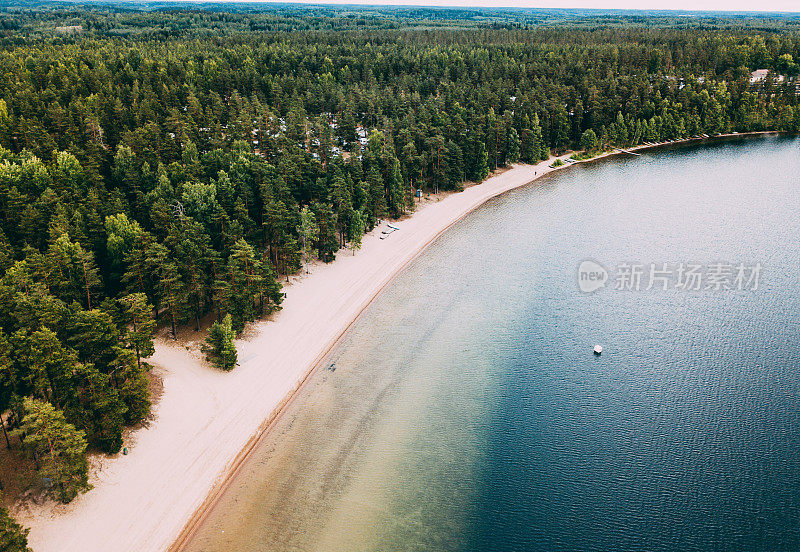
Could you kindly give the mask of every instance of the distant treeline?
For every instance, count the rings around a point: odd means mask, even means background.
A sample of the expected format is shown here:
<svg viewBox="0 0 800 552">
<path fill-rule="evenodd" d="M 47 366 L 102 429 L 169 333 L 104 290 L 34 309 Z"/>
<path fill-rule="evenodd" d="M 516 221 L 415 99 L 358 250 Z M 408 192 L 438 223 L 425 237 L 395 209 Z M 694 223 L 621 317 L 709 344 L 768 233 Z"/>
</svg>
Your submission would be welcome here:
<svg viewBox="0 0 800 552">
<path fill-rule="evenodd" d="M 144 12 L 107 9 L 89 13 L 6 9 L 0 18 L 0 222 L 0 409 L 33 455 L 54 494 L 65 501 L 86 488 L 84 448 L 119 451 L 123 426 L 144 420 L 150 406 L 144 360 L 153 352 L 154 319 L 197 326 L 208 312 L 240 332 L 247 323 L 280 307 L 282 278 L 299 270 L 309 256 L 330 262 L 344 245 L 355 246 L 380 217 L 397 217 L 413 208 L 415 191 L 458 190 L 465 180 L 480 181 L 493 169 L 518 161 L 535 162 L 571 148 L 623 146 L 704 134 L 800 128 L 797 83 L 800 37 L 794 32 L 603 26 L 596 29 L 544 26 L 524 30 L 526 23 L 460 22 L 461 28 L 421 28 L 402 11 L 324 12 L 329 31 L 290 8 L 257 14 L 190 11 Z M 163 30 L 135 38 L 112 35 L 122 21 L 129 29 L 137 22 Z M 748 79 L 754 69 L 770 69 L 771 76 L 755 88 Z M 268 32 L 263 20 L 279 18 L 293 30 Z M 206 31 L 220 21 L 216 36 L 192 36 L 193 24 Z M 764 28 L 786 26 L 785 21 L 764 19 Z M 58 440 L 42 433 L 58 427 Z M 359 17 L 373 22 L 357 31 Z"/>
<path fill-rule="evenodd" d="M 684 13 L 653 10 L 556 9 L 398 6 L 366 6 L 221 2 L 143 1 L 76 2 L 40 0 L 8 0 L 0 8 L 0 36 L 3 30 L 12 31 L 17 40 L 21 32 L 26 37 L 52 36 L 55 28 L 64 33 L 64 27 L 80 25 L 83 32 L 98 35 L 155 37 L 228 35 L 236 33 L 325 30 L 448 29 L 529 29 L 539 27 L 565 27 L 595 30 L 601 28 L 668 28 L 747 31 L 754 32 L 780 32 L 800 30 L 800 14 L 780 14 L 696 12 L 689 17 Z"/>
</svg>

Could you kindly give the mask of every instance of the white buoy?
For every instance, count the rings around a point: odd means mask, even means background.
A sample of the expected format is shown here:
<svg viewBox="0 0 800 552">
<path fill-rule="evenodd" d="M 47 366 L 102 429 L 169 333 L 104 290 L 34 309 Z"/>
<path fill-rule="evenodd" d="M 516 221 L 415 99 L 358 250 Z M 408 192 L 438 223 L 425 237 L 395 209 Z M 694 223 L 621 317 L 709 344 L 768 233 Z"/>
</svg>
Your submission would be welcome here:
<svg viewBox="0 0 800 552">
<path fill-rule="evenodd" d="M 597 346 L 596 344 L 593 350 L 594 354 L 599 355 L 602 353 L 602 346 L 598 344 Z"/>
</svg>

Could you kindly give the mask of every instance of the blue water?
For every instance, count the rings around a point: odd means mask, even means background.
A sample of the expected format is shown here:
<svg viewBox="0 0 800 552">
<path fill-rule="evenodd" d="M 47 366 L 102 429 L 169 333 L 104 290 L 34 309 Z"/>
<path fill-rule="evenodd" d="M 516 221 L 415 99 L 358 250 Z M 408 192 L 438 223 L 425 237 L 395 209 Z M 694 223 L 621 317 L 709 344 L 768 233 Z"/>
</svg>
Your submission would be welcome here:
<svg viewBox="0 0 800 552">
<path fill-rule="evenodd" d="M 538 284 L 525 290 L 515 341 L 526 345 L 501 359 L 507 367 L 503 396 L 494 409 L 488 457 L 481 470 L 481 493 L 472 506 L 471 522 L 463 540 L 462 550 L 754 550 L 800 550 L 800 341 L 799 249 L 800 187 L 797 141 L 735 143 L 649 155 L 646 159 L 600 165 L 552 180 L 558 204 L 580 194 L 586 205 L 567 217 L 565 209 L 545 215 L 536 207 L 526 215 L 547 217 L 551 238 L 531 255 L 535 260 L 522 269 L 538 272 Z M 762 287 L 754 292 L 604 291 L 590 297 L 579 295 L 564 274 L 581 255 L 617 262 L 759 261 L 764 265 Z M 598 359 L 587 355 L 588 345 L 602 341 L 606 352 Z"/>
<path fill-rule="evenodd" d="M 333 355 L 337 370 L 318 372 L 265 443 L 259 447 L 199 532 L 189 550 L 261 550 L 646 551 L 796 551 L 800 543 L 800 139 L 768 138 L 646 152 L 643 156 L 605 160 L 568 169 L 496 199 L 463 220 L 425 252 L 373 304 Z M 720 264 L 762 266 L 757 288 L 718 290 L 645 289 L 650 264 Z M 578 264 L 592 258 L 611 272 L 606 287 L 592 294 L 581 293 L 577 279 Z M 614 290 L 621 263 L 642 265 L 645 277 L 640 290 Z M 591 354 L 596 343 L 604 345 L 601 357 Z"/>
</svg>

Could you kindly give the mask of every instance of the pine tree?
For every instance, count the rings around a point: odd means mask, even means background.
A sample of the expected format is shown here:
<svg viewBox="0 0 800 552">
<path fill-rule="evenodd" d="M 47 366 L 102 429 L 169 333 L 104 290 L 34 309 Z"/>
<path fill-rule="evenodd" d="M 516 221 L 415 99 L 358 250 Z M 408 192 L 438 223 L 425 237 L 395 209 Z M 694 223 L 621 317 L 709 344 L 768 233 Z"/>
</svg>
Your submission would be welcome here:
<svg viewBox="0 0 800 552">
<path fill-rule="evenodd" d="M 621 112 L 618 112 L 616 118 L 614 125 L 613 123 L 612 139 L 618 146 L 624 147 L 628 145 L 628 130 L 623 116 Z"/>
<path fill-rule="evenodd" d="M 129 220 L 127 216 L 123 213 L 116 214 L 105 217 L 105 228 L 107 235 L 107 240 L 106 245 L 110 263 L 111 261 L 113 278 L 116 282 L 121 279 L 125 264 L 125 260 L 132 252 L 138 237 L 143 231 L 138 222 Z"/>
<path fill-rule="evenodd" d="M 520 157 L 520 140 L 518 132 L 513 126 L 508 126 L 507 147 L 507 162 L 516 163 Z"/>
<path fill-rule="evenodd" d="M 522 130 L 522 137 L 520 147 L 520 158 L 523 163 L 533 163 L 538 162 L 538 147 L 534 142 L 533 132 L 530 127 L 530 124 L 526 115 L 523 124 L 527 126 Z"/>
<path fill-rule="evenodd" d="M 495 113 L 494 109 L 490 107 L 486 116 L 486 146 L 490 153 L 489 157 L 491 160 L 491 169 L 496 170 L 498 166 L 498 145 L 499 141 L 498 130 L 499 121 Z"/>
<path fill-rule="evenodd" d="M 122 445 L 122 430 L 126 408 L 120 399 L 116 389 L 111 383 L 111 376 L 99 372 L 92 364 L 75 364 L 71 379 L 77 393 L 68 400 L 64 407 L 65 418 L 85 432 L 87 441 L 106 453 L 117 453 Z"/>
<path fill-rule="evenodd" d="M 238 360 L 237 353 L 234 342 L 235 333 L 232 327 L 232 319 L 229 313 L 224 318 L 221 323 L 215 322 L 209 330 L 208 335 L 202 349 L 205 354 L 207 359 L 219 368 L 225 371 L 231 371 L 237 364 Z"/>
<path fill-rule="evenodd" d="M 166 309 L 171 325 L 171 331 L 173 338 L 177 338 L 177 325 L 183 314 L 185 307 L 185 287 L 176 264 L 171 258 L 169 250 L 163 245 L 156 243 L 148 247 L 146 262 L 156 279 L 156 295 L 159 299 L 158 306 Z"/>
<path fill-rule="evenodd" d="M 374 163 L 369 170 L 368 181 L 368 194 L 373 224 L 384 215 L 386 209 L 384 191 L 384 183 L 378 166 Z"/>
<path fill-rule="evenodd" d="M 117 186 L 127 191 L 129 198 L 134 209 L 134 215 L 141 214 L 143 207 L 142 176 L 136 162 L 135 154 L 131 148 L 119 143 L 115 155 L 112 170 L 112 174 Z"/>
<path fill-rule="evenodd" d="M 405 211 L 404 184 L 399 160 L 395 157 L 391 156 L 388 169 L 388 178 L 386 183 L 388 204 L 388 209 L 391 216 L 396 218 L 402 215 Z"/>
<path fill-rule="evenodd" d="M 144 293 L 134 293 L 123 296 L 118 300 L 120 317 L 120 323 L 124 328 L 124 343 L 135 352 L 137 364 L 140 369 L 142 365 L 141 359 L 150 357 L 155 352 L 153 340 L 156 324 L 152 314 L 153 310 Z"/>
<path fill-rule="evenodd" d="M 269 258 L 262 258 L 256 265 L 255 271 L 257 275 L 257 292 L 259 296 L 259 307 L 260 315 L 263 316 L 265 312 L 270 313 L 279 308 L 283 298 L 282 287 L 277 278 L 275 271 Z"/>
<path fill-rule="evenodd" d="M 301 220 L 300 225 L 297 230 L 301 241 L 304 260 L 306 267 L 306 273 L 308 273 L 308 265 L 311 253 L 315 249 L 316 243 L 319 238 L 319 229 L 314 214 L 307 205 L 301 211 Z"/>
<path fill-rule="evenodd" d="M 352 180 L 350 180 L 348 186 L 348 179 L 343 176 L 342 171 L 340 167 L 335 167 L 331 185 L 330 197 L 337 219 L 337 223 L 340 239 L 340 245 L 344 246 L 346 239 L 349 222 L 349 215 L 352 209 L 352 193 L 351 195 Z"/>
<path fill-rule="evenodd" d="M 22 367 L 22 376 L 26 382 L 31 395 L 37 396 L 58 406 L 62 406 L 71 400 L 76 391 L 71 384 L 71 379 L 78 364 L 78 360 L 74 351 L 64 346 L 55 333 L 48 328 L 44 327 L 27 336 L 23 331 L 16 331 L 12 336 L 12 343 L 17 361 Z"/>
<path fill-rule="evenodd" d="M 77 429 L 65 420 L 64 414 L 46 402 L 30 398 L 24 400 L 25 416 L 17 433 L 24 435 L 23 442 L 39 463 L 38 475 L 50 483 L 47 491 L 50 496 L 67 504 L 80 493 L 90 490 L 88 480 L 88 466 L 85 454 L 87 446 L 84 432 Z"/>
<path fill-rule="evenodd" d="M 582 134 L 580 142 L 580 147 L 588 153 L 594 152 L 597 146 L 597 137 L 595 133 L 592 129 L 588 129 Z"/>
<path fill-rule="evenodd" d="M 535 162 L 550 159 L 550 151 L 543 137 L 543 132 L 538 114 L 535 114 L 532 123 L 532 140 L 534 145 L 534 149 L 537 155 Z"/>
<path fill-rule="evenodd" d="M 125 257 L 125 261 L 126 269 L 122 277 L 122 282 L 126 290 L 130 293 L 140 292 L 145 293 L 150 301 L 154 306 L 154 311 L 157 306 L 157 295 L 155 289 L 155 280 L 151 264 L 148 258 L 148 253 L 155 240 L 151 233 L 146 232 L 138 235 L 132 249 Z"/>
<path fill-rule="evenodd" d="M 253 248 L 244 239 L 240 239 L 234 244 L 229 257 L 225 273 L 224 300 L 224 309 L 232 318 L 232 325 L 237 334 L 243 331 L 246 323 L 255 320 L 255 309 L 254 298 L 260 287 L 261 277 L 258 273 L 258 262 Z"/>
<path fill-rule="evenodd" d="M 466 177 L 464 170 L 464 165 L 463 152 L 460 146 L 451 140 L 447 144 L 446 167 L 447 165 L 446 185 L 446 189 L 459 191 L 463 190 L 462 182 Z"/>
<path fill-rule="evenodd" d="M 481 141 L 477 141 L 476 162 L 474 173 L 474 179 L 478 182 L 483 181 L 489 175 L 488 156 L 484 143 Z"/>
<path fill-rule="evenodd" d="M 24 528 L 15 521 L 4 507 L 0 506 L 0 550 L 4 552 L 31 552 L 27 545 L 27 537 L 29 530 Z M 2 495 L 0 492 L 0 505 L 2 500 Z"/>
<path fill-rule="evenodd" d="M 113 348 L 120 340 L 119 330 L 111 315 L 104 311 L 97 309 L 90 310 L 80 310 L 74 313 L 69 323 L 66 343 L 78 353 L 79 360 L 83 362 L 90 362 L 97 366 L 101 371 L 107 372 L 107 367 L 113 358 Z"/>
<path fill-rule="evenodd" d="M 194 317 L 196 331 L 200 331 L 200 319 L 203 314 L 209 299 L 212 268 L 212 264 L 216 253 L 212 247 L 210 238 L 200 223 L 187 218 L 180 225 L 174 224 L 166 241 L 175 253 L 175 259 L 185 285 L 185 296 L 186 302 Z"/>
<path fill-rule="evenodd" d="M 340 245 L 337 233 L 337 226 L 336 215 L 328 203 L 315 202 L 312 206 L 319 231 L 317 243 L 319 258 L 325 262 L 332 262 L 335 258 L 335 254 Z"/>
<path fill-rule="evenodd" d="M 161 299 L 161 303 L 167 311 L 170 318 L 172 337 L 177 338 L 176 327 L 183 314 L 185 305 L 185 288 L 176 264 L 173 262 L 165 262 L 161 267 L 158 284 L 159 295 Z"/>
<path fill-rule="evenodd" d="M 116 390 L 120 400 L 125 408 L 123 412 L 125 424 L 134 424 L 143 421 L 150 413 L 151 404 L 150 399 L 149 382 L 144 370 L 136 364 L 135 354 L 129 349 L 118 346 L 114 348 L 115 357 L 110 366 Z"/>
<path fill-rule="evenodd" d="M 348 230 L 349 235 L 348 236 L 350 243 L 350 248 L 355 256 L 356 251 L 360 249 L 362 244 L 362 239 L 365 229 L 364 220 L 361 212 L 357 210 L 353 210 L 350 217 L 350 224 Z"/>
<path fill-rule="evenodd" d="M 94 255 L 77 243 L 71 242 L 67 234 L 63 234 L 48 248 L 47 257 L 50 265 L 51 283 L 50 289 L 57 295 L 66 302 L 78 301 L 87 309 L 92 309 L 92 297 L 96 295 L 101 285 L 99 272 L 94 262 Z"/>
<path fill-rule="evenodd" d="M 11 356 L 11 346 L 4 332 L 0 328 L 0 413 L 5 412 L 10 404 L 19 384 L 17 370 Z M 5 423 L 0 417 L 0 432 L 2 432 L 7 448 L 11 447 L 10 442 Z"/>
</svg>

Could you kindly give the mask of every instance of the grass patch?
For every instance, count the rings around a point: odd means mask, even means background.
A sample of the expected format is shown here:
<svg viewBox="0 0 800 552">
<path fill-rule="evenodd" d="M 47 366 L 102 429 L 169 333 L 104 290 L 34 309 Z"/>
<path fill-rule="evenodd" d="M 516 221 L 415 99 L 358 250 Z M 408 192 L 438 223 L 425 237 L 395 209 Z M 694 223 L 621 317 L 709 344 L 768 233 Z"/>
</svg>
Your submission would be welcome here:
<svg viewBox="0 0 800 552">
<path fill-rule="evenodd" d="M 572 155 L 571 158 L 577 161 L 583 161 L 591 159 L 601 154 L 601 151 L 593 151 L 589 152 L 585 151 L 583 152 L 578 152 Z"/>
</svg>

